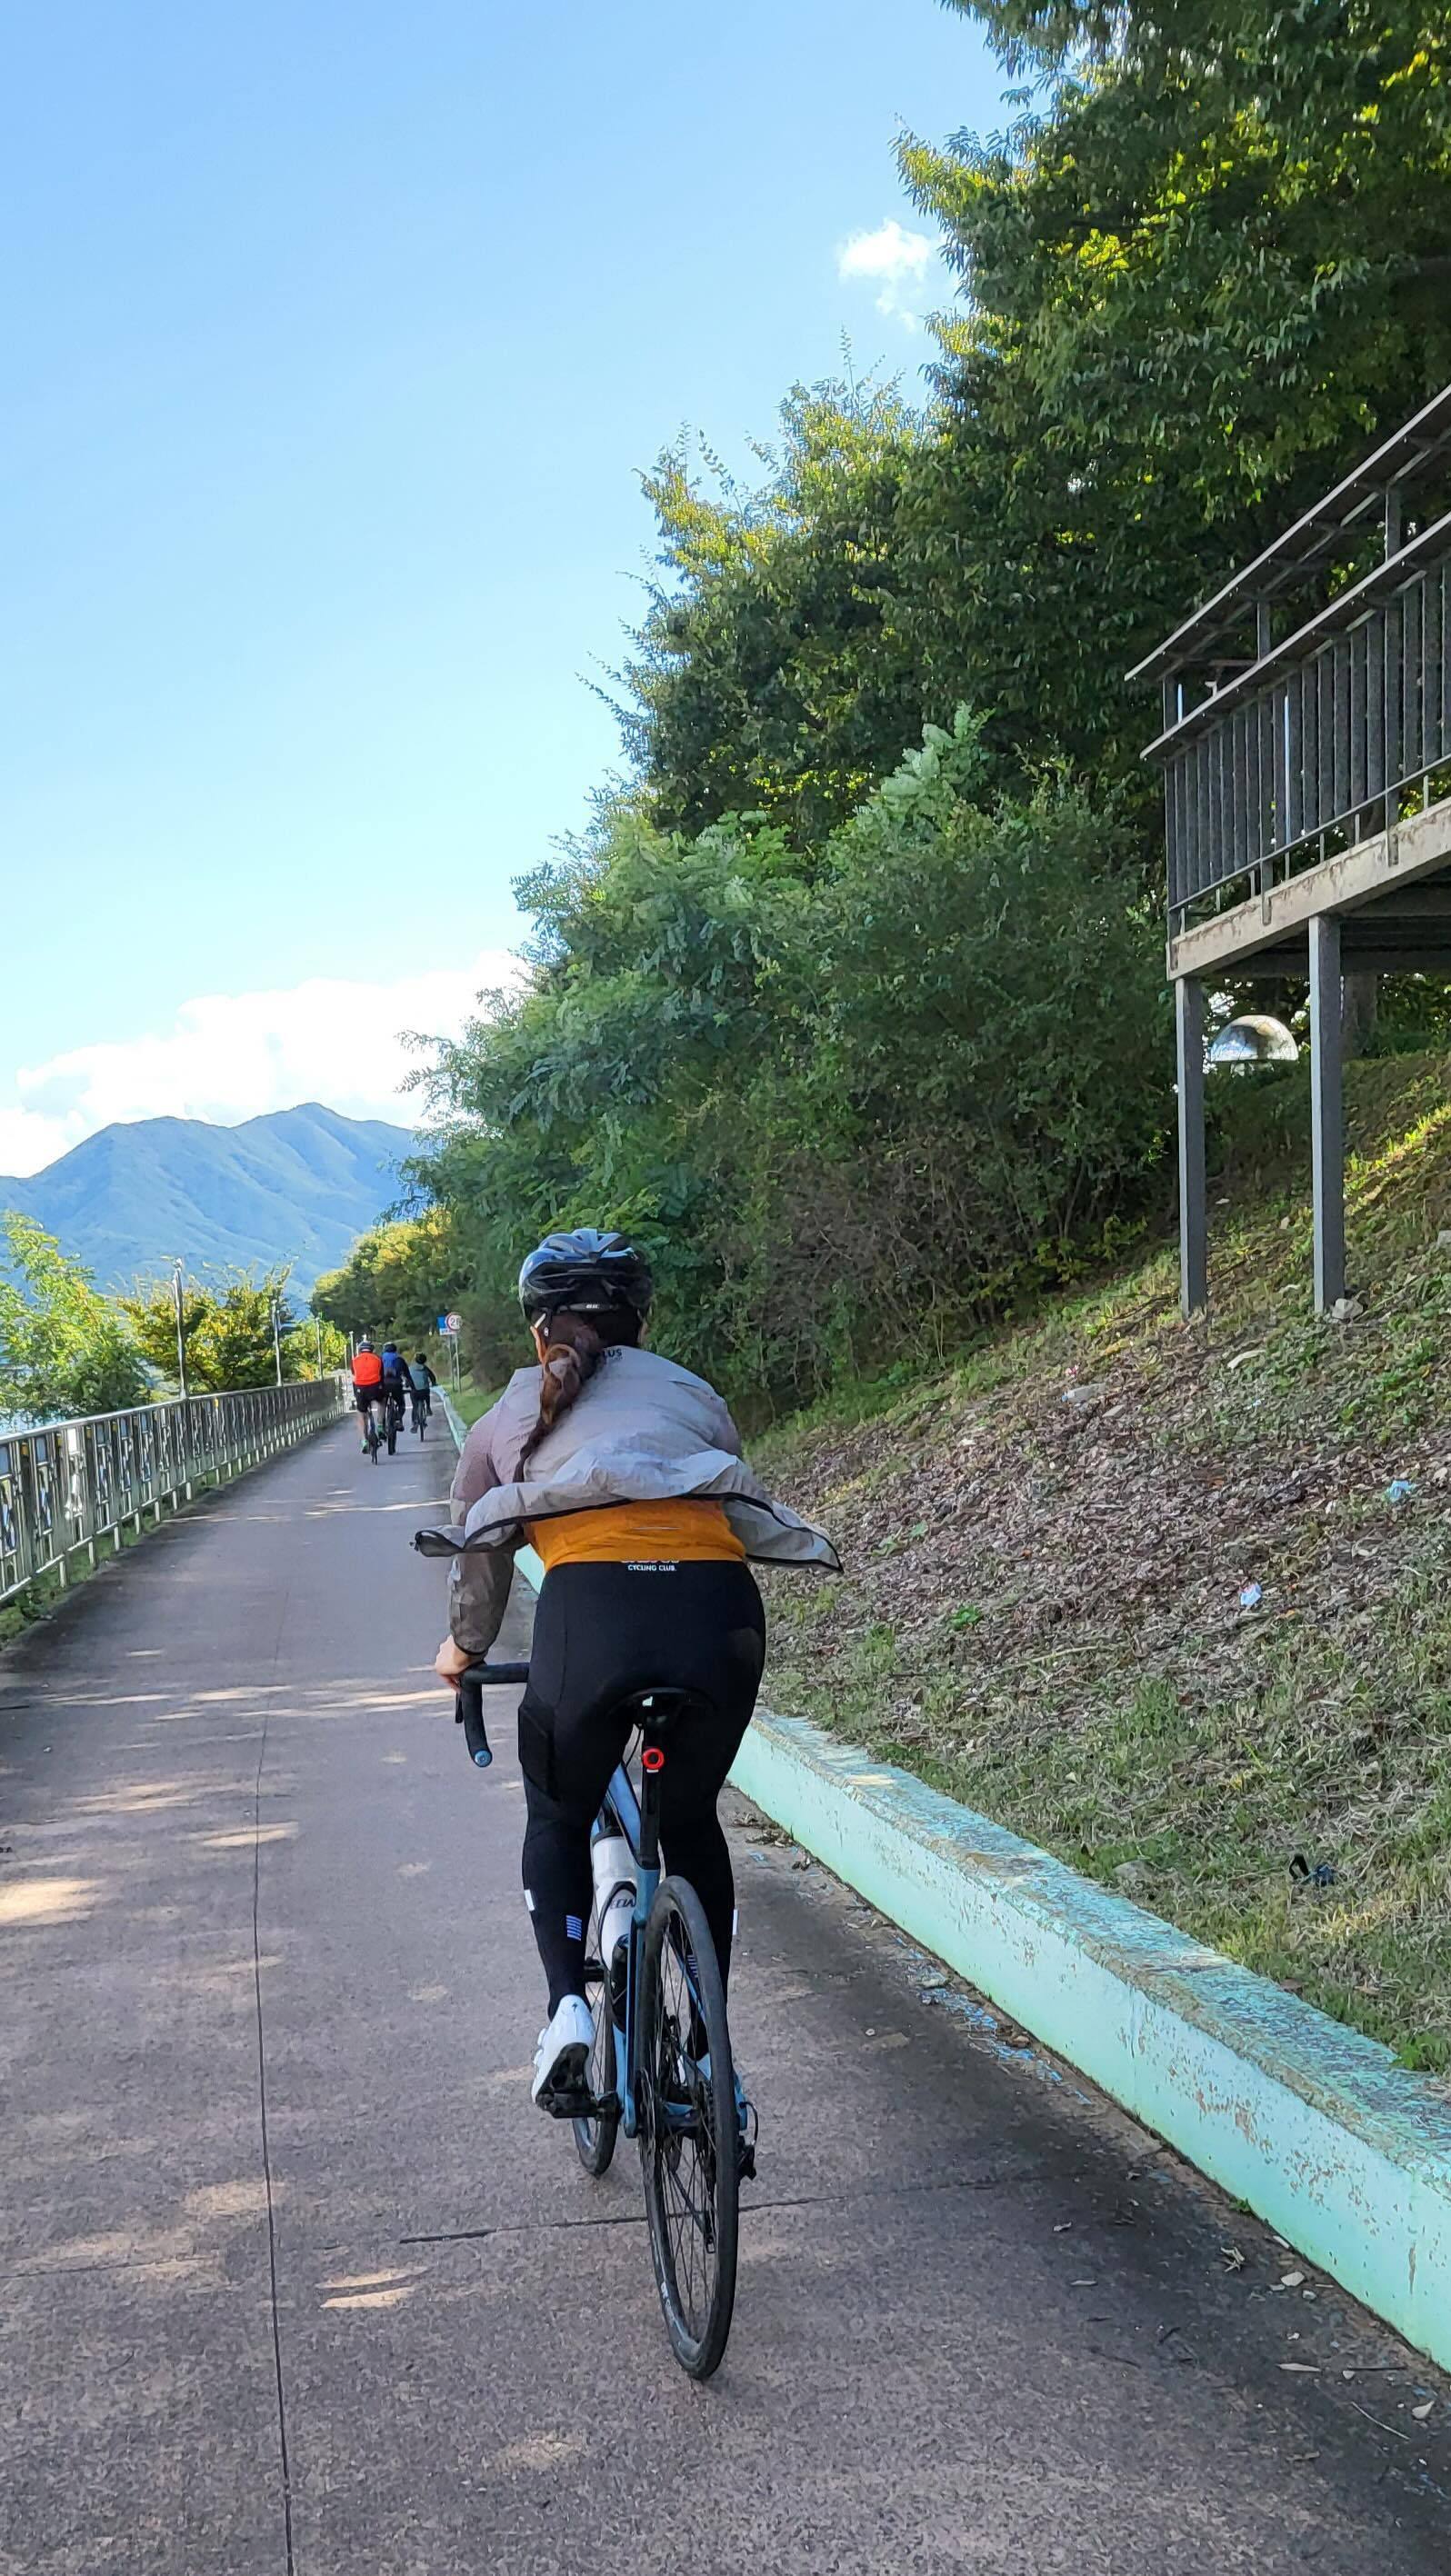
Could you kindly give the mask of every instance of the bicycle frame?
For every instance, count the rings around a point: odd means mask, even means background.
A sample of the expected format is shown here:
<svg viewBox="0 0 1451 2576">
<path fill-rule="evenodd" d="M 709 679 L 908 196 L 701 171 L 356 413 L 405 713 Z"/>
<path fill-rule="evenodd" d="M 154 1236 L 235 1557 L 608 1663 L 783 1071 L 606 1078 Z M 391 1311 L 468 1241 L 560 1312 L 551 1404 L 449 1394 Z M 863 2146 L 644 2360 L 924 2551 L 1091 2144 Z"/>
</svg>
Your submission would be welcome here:
<svg viewBox="0 0 1451 2576">
<path fill-rule="evenodd" d="M 658 1778 L 665 1756 L 647 1735 L 642 1749 L 643 1795 L 638 1798 L 624 1762 L 614 1771 L 591 1839 L 616 1825 L 629 1846 L 635 1864 L 636 1894 L 627 1941 L 624 2030 L 612 2024 L 616 2063 L 616 2087 L 621 2107 L 621 2123 L 627 2139 L 638 2136 L 642 2051 L 637 2009 L 640 1957 L 646 1924 L 662 1877 L 658 1832 Z M 661 2105 L 664 2117 L 688 2125 L 690 2112 Z M 601 1975 L 608 1981 L 609 1962 L 601 1960 Z"/>
<path fill-rule="evenodd" d="M 648 1794 L 652 1776 L 647 1773 L 647 1802 L 644 1809 L 623 1762 L 613 1773 L 592 1838 L 615 1825 L 628 1843 L 635 1866 L 636 1895 L 627 1939 L 624 2030 L 613 2024 L 617 2090 L 620 2100 L 622 2125 L 627 2139 L 638 2134 L 638 2078 L 640 2058 L 637 2006 L 640 1954 L 645 1925 L 661 1879 L 654 1797 Z M 609 1961 L 601 1960 L 601 1973 L 608 1982 Z"/>
<path fill-rule="evenodd" d="M 668 1755 L 651 1731 L 647 1711 L 641 1728 L 643 1791 L 638 1798 L 625 1759 L 615 1768 L 591 1830 L 591 1842 L 617 1829 L 627 1843 L 635 1869 L 635 1896 L 626 1944 L 624 2029 L 611 2017 L 618 2114 L 627 2138 L 639 2136 L 643 2050 L 638 2013 L 641 1953 L 647 1922 L 663 1876 L 659 1845 L 659 1779 Z M 461 1675 L 456 1712 L 464 1726 L 468 1751 L 477 1768 L 487 1768 L 492 1760 L 484 1724 L 482 1691 L 485 1686 L 528 1682 L 527 1663 L 490 1665 L 482 1661 Z M 658 2104 L 655 2116 L 685 2128 L 692 2118 L 688 2107 Z M 424 1543 L 433 1533 L 419 1532 L 414 1543 L 422 1554 L 434 1552 Z M 688 1968 L 684 1970 L 693 2008 L 699 2002 Z M 601 1977 L 608 1981 L 609 1961 L 598 1962 Z"/>
</svg>

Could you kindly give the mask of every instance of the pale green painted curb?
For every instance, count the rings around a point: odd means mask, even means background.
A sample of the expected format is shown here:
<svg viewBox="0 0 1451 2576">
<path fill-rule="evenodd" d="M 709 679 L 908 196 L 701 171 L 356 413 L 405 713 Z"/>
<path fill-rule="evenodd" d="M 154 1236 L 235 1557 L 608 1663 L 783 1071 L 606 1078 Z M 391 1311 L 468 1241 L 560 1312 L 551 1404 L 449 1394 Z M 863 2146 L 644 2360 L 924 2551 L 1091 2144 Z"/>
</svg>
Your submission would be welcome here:
<svg viewBox="0 0 1451 2576">
<path fill-rule="evenodd" d="M 1390 2052 L 1077 1874 L 1001 1827 L 804 1721 L 758 1712 L 731 1774 L 734 1785 L 870 1902 L 1169 2142 L 1420 2349 L 1451 2368 L 1451 2102 L 1432 2083 L 1399 2067 Z"/>
<path fill-rule="evenodd" d="M 1395 2063 L 1392 2053 L 1076 1873 L 1000 1826 L 806 1722 L 758 1710 L 730 1775 L 734 1785 L 870 1903 L 1108 2093 L 1420 2349 L 1451 2369 L 1451 2099 Z M 515 1562 L 536 1591 L 544 1573 L 534 1550 L 520 1549 Z M 445 1395 L 449 1424 L 460 1447 L 466 1429 Z"/>
</svg>

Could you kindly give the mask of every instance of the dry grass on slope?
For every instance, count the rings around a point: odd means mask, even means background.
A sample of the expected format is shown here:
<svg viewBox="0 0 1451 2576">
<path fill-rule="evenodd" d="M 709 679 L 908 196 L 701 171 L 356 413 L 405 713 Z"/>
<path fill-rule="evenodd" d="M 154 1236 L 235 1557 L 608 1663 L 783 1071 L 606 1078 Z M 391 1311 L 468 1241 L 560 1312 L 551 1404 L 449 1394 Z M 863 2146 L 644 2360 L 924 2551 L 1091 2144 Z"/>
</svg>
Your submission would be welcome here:
<svg viewBox="0 0 1451 2576">
<path fill-rule="evenodd" d="M 774 1479 L 837 1535 L 849 1572 L 825 1587 L 774 1580 L 769 1697 L 887 1755 L 1435 2071 L 1451 2070 L 1451 1383 L 1451 1068 L 1441 1056 L 1376 1061 L 1351 1069 L 1348 1222 L 1357 1313 L 1331 1325 L 1312 1316 L 1303 1076 L 1237 1086 L 1214 1228 L 1211 1326 L 1182 1325 L 1170 1246 L 1093 1292 L 1063 1299 L 847 1427 L 823 1413 L 784 1427 L 767 1445 Z"/>
</svg>

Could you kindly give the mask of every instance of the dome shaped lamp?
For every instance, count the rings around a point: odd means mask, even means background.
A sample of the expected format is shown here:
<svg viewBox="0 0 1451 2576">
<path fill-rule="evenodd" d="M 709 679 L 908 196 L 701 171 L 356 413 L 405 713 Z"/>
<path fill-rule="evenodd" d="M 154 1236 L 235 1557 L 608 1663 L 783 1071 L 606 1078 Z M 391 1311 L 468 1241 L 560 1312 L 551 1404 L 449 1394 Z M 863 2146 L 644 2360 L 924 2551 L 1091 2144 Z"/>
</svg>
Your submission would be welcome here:
<svg viewBox="0 0 1451 2576">
<path fill-rule="evenodd" d="M 1216 1033 L 1207 1050 L 1206 1065 L 1211 1069 L 1227 1068 L 1242 1071 L 1266 1065 L 1295 1062 L 1300 1048 L 1286 1024 L 1268 1015 L 1246 1014 L 1231 1019 Z"/>
</svg>

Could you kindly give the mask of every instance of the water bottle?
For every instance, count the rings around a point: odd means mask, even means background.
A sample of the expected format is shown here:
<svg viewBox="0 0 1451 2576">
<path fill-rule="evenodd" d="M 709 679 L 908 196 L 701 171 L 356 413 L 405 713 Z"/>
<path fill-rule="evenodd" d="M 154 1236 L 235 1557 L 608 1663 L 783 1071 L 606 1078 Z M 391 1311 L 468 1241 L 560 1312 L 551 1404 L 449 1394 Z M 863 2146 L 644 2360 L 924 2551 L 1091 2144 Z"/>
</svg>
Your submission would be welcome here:
<svg viewBox="0 0 1451 2576">
<path fill-rule="evenodd" d="M 596 1838 L 591 1848 L 596 1913 L 599 1923 L 599 1954 L 609 1981 L 617 2019 L 621 2017 L 623 2005 L 623 1954 L 619 1948 L 627 1937 L 636 1897 L 633 1856 L 626 1838 L 615 1833 Z"/>
</svg>

